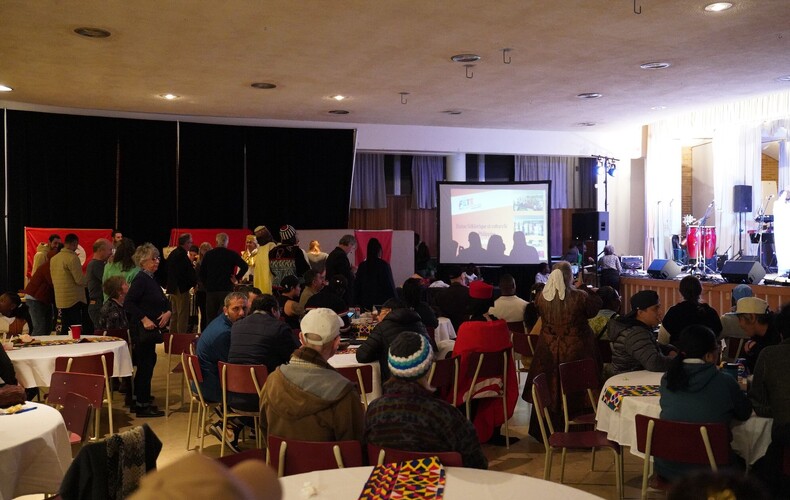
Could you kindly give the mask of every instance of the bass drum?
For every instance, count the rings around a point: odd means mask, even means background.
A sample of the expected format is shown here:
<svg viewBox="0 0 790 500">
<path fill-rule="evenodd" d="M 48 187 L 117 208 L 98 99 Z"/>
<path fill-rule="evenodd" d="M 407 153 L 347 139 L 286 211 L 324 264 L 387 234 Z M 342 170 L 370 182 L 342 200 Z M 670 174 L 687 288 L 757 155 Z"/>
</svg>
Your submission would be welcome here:
<svg viewBox="0 0 790 500">
<path fill-rule="evenodd" d="M 701 248 L 704 258 L 709 259 L 714 258 L 717 246 L 716 228 L 713 226 L 692 226 L 688 228 L 687 243 L 689 258 L 695 260 L 698 256 L 698 252 Z"/>
</svg>

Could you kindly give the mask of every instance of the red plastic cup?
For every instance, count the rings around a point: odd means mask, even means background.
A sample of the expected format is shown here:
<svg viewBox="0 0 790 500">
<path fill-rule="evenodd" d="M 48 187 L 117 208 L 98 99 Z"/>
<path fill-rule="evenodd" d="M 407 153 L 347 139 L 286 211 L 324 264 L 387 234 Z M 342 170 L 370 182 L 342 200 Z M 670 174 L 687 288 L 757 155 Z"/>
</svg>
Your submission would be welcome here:
<svg viewBox="0 0 790 500">
<path fill-rule="evenodd" d="M 81 335 L 82 326 L 80 325 L 71 325 L 70 329 L 72 338 L 76 340 L 79 340 Z"/>
</svg>

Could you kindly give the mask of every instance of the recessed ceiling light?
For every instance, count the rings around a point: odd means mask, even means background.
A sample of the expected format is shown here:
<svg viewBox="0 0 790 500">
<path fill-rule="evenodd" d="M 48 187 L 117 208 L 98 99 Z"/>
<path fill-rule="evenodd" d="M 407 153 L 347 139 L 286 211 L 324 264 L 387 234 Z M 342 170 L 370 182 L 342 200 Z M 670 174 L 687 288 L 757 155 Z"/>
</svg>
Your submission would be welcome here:
<svg viewBox="0 0 790 500">
<path fill-rule="evenodd" d="M 602 97 L 604 96 L 600 93 L 591 92 L 587 93 L 581 93 L 576 96 L 577 98 L 582 99 L 597 99 Z"/>
<path fill-rule="evenodd" d="M 345 110 L 332 110 L 328 111 L 329 114 L 342 115 L 346 115 L 350 113 L 349 111 Z"/>
<path fill-rule="evenodd" d="M 462 54 L 458 54 L 451 57 L 451 60 L 455 62 L 468 63 L 476 62 L 480 60 L 481 56 L 475 54 L 467 53 Z"/>
<path fill-rule="evenodd" d="M 460 110 L 444 110 L 446 111 L 442 111 L 442 113 L 450 115 L 458 115 L 462 114 L 462 111 Z"/>
<path fill-rule="evenodd" d="M 273 89 L 277 87 L 277 85 L 272 83 L 262 82 L 256 82 L 251 84 L 251 87 L 258 89 Z"/>
<path fill-rule="evenodd" d="M 174 100 L 180 98 L 180 96 L 174 94 L 168 93 L 166 94 L 160 94 L 159 97 L 166 100 Z"/>
<path fill-rule="evenodd" d="M 346 99 L 348 97 L 341 95 L 334 95 L 329 97 L 337 101 L 341 101 Z"/>
<path fill-rule="evenodd" d="M 666 106 L 662 105 L 656 105 L 658 106 L 653 106 L 649 109 L 654 110 L 662 110 L 666 109 Z"/>
<path fill-rule="evenodd" d="M 586 127 L 591 127 L 596 126 L 596 123 L 594 122 L 580 122 L 575 125 L 579 126 Z"/>
<path fill-rule="evenodd" d="M 790 82 L 790 75 L 786 75 L 776 78 L 777 81 L 782 82 Z"/>
<path fill-rule="evenodd" d="M 733 7 L 733 3 L 727 2 L 717 2 L 706 5 L 703 9 L 707 12 L 720 12 L 729 9 Z"/>
<path fill-rule="evenodd" d="M 111 36 L 111 32 L 107 30 L 99 28 L 93 27 L 80 27 L 73 30 L 76 34 L 84 37 L 93 38 L 106 38 Z"/>
<path fill-rule="evenodd" d="M 0 84 L 0 92 L 10 92 L 14 90 L 10 87 L 3 85 Z"/>
<path fill-rule="evenodd" d="M 642 69 L 663 69 L 667 68 L 671 66 L 671 63 L 667 62 L 663 62 L 657 61 L 655 62 L 650 62 L 641 64 L 640 67 Z"/>
</svg>

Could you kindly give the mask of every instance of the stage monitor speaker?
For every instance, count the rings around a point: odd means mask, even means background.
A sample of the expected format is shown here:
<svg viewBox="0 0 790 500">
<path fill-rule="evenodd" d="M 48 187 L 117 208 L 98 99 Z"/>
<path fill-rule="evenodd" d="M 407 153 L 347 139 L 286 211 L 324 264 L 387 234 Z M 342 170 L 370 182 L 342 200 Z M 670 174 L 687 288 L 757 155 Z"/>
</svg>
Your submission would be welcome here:
<svg viewBox="0 0 790 500">
<path fill-rule="evenodd" d="M 572 238 L 584 241 L 605 241 L 609 240 L 609 232 L 608 228 L 609 222 L 609 216 L 608 212 L 580 212 L 572 214 Z"/>
<path fill-rule="evenodd" d="M 736 283 L 757 284 L 765 277 L 765 271 L 760 262 L 745 260 L 730 260 L 725 262 L 720 274 L 728 283 Z"/>
<path fill-rule="evenodd" d="M 655 259 L 650 265 L 647 271 L 648 275 L 656 279 L 674 279 L 681 272 L 681 268 L 675 261 L 666 259 Z"/>
<path fill-rule="evenodd" d="M 748 185 L 733 185 L 733 212 L 737 213 L 752 212 L 752 186 Z"/>
</svg>

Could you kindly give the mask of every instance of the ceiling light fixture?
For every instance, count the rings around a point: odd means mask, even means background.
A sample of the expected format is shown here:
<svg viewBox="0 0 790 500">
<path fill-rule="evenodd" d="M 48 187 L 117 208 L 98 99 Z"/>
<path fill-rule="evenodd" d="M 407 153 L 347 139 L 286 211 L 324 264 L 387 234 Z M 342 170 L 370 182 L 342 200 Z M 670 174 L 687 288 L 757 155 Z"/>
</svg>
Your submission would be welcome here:
<svg viewBox="0 0 790 500">
<path fill-rule="evenodd" d="M 462 111 L 458 110 L 444 110 L 446 111 L 442 111 L 442 113 L 450 115 L 458 115 L 462 114 Z"/>
<path fill-rule="evenodd" d="M 345 110 L 341 110 L 337 109 L 339 110 L 332 110 L 328 111 L 329 114 L 340 115 L 346 115 L 350 113 L 349 111 Z"/>
<path fill-rule="evenodd" d="M 782 82 L 790 82 L 790 75 L 786 75 L 776 78 L 777 81 Z"/>
<path fill-rule="evenodd" d="M 277 87 L 277 85 L 272 83 L 262 82 L 256 82 L 249 85 L 253 88 L 258 89 L 273 89 Z"/>
<path fill-rule="evenodd" d="M 649 70 L 654 69 L 665 69 L 670 67 L 672 63 L 666 62 L 657 61 L 655 62 L 649 62 L 641 64 L 639 68 Z"/>
<path fill-rule="evenodd" d="M 662 110 L 666 109 L 666 106 L 662 105 L 656 105 L 658 106 L 653 106 L 649 109 L 654 110 Z"/>
<path fill-rule="evenodd" d="M 174 94 L 168 93 L 166 94 L 160 94 L 159 97 L 166 100 L 174 100 L 180 98 L 180 96 Z"/>
<path fill-rule="evenodd" d="M 703 9 L 707 12 L 719 12 L 727 10 L 733 7 L 733 3 L 727 2 L 717 2 L 706 5 Z"/>
<path fill-rule="evenodd" d="M 597 99 L 603 97 L 603 94 L 599 93 L 591 92 L 587 92 L 589 93 L 581 93 L 576 95 L 577 98 L 582 99 Z"/>
<path fill-rule="evenodd" d="M 482 57 L 480 55 L 468 53 L 458 54 L 450 57 L 453 62 L 467 63 L 471 63 L 479 61 Z"/>
<path fill-rule="evenodd" d="M 10 92 L 14 90 L 10 87 L 0 84 L 0 92 Z"/>
<path fill-rule="evenodd" d="M 329 97 L 337 101 L 341 101 L 347 98 L 346 96 L 340 95 L 334 95 Z"/>
<path fill-rule="evenodd" d="M 596 123 L 594 122 L 580 122 L 575 125 L 579 126 L 586 127 L 591 127 L 596 126 Z"/>
<path fill-rule="evenodd" d="M 76 34 L 84 37 L 91 38 L 106 38 L 111 36 L 111 32 L 107 30 L 99 28 L 93 27 L 80 27 L 73 30 Z"/>
</svg>

